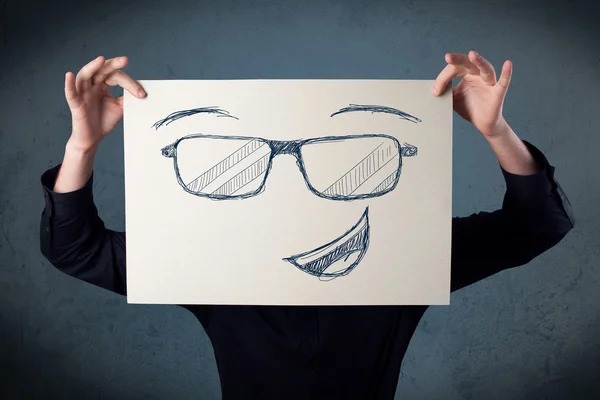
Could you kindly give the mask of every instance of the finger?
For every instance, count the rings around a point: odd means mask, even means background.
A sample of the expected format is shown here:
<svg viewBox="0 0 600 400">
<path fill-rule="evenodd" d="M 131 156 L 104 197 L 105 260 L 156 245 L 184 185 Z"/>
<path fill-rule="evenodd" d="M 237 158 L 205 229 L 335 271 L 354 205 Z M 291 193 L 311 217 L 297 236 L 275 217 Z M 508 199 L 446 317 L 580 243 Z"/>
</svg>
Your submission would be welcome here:
<svg viewBox="0 0 600 400">
<path fill-rule="evenodd" d="M 124 97 L 122 96 L 121 96 L 116 99 L 116 100 L 118 104 L 122 109 L 123 107 L 124 101 Z"/>
<path fill-rule="evenodd" d="M 128 91 L 129 93 L 138 98 L 145 98 L 146 94 L 142 87 L 128 75 L 122 70 L 117 70 L 112 73 L 106 78 L 104 82 L 109 86 L 119 86 Z"/>
<path fill-rule="evenodd" d="M 479 69 L 482 80 L 486 83 L 490 85 L 496 85 L 496 76 L 495 71 L 491 63 L 487 60 L 474 51 L 470 51 L 468 55 L 469 60 Z"/>
<path fill-rule="evenodd" d="M 67 72 L 65 76 L 65 97 L 70 108 L 73 109 L 77 107 L 82 103 L 77 92 L 75 84 L 75 75 L 71 72 Z"/>
<path fill-rule="evenodd" d="M 437 77 L 434 83 L 432 90 L 433 94 L 436 96 L 442 93 L 453 78 L 462 76 L 467 72 L 462 68 L 457 67 L 449 63 L 440 73 Z"/>
<path fill-rule="evenodd" d="M 456 53 L 448 53 L 445 57 L 446 62 L 450 64 L 465 68 L 468 73 L 474 75 L 479 75 L 480 71 L 478 67 L 470 61 L 468 56 L 464 54 Z"/>
<path fill-rule="evenodd" d="M 127 65 L 128 61 L 127 57 L 118 57 L 106 60 L 104 64 L 98 72 L 94 76 L 92 80 L 94 84 L 97 84 L 104 81 L 105 78 L 111 73 L 116 70 L 124 67 Z"/>
<path fill-rule="evenodd" d="M 76 86 L 78 93 L 92 85 L 90 80 L 94 75 L 104 64 L 104 56 L 100 56 L 90 62 L 81 69 L 77 75 L 76 80 Z"/>
<path fill-rule="evenodd" d="M 506 92 L 510 84 L 512 74 L 513 66 L 511 61 L 507 60 L 503 65 L 501 75 L 496 85 L 497 88 L 504 93 Z"/>
</svg>

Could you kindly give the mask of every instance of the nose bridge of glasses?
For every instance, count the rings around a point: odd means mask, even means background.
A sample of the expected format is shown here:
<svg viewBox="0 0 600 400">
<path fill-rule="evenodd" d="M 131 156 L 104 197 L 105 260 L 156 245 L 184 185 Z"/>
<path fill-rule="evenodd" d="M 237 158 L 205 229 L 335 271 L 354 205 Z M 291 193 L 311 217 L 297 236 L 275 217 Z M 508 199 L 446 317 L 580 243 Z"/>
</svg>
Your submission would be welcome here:
<svg viewBox="0 0 600 400">
<path fill-rule="evenodd" d="M 297 156 L 300 147 L 303 142 L 299 140 L 289 141 L 283 141 L 273 140 L 268 142 L 271 149 L 273 157 L 282 154 L 289 154 Z"/>
</svg>

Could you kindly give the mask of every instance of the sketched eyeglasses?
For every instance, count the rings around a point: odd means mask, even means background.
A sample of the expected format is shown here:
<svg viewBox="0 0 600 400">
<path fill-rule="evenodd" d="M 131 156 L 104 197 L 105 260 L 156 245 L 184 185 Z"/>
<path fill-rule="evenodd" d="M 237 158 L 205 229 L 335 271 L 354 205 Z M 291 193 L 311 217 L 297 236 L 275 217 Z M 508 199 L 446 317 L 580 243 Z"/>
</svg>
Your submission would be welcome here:
<svg viewBox="0 0 600 400">
<path fill-rule="evenodd" d="M 263 192 L 275 157 L 285 154 L 294 156 L 308 189 L 317 196 L 330 200 L 347 201 L 377 197 L 387 194 L 397 187 L 401 172 L 403 157 L 415 156 L 418 148 L 406 143 L 402 144 L 394 137 L 383 134 L 368 134 L 345 136 L 333 136 L 287 141 L 271 140 L 255 137 L 192 134 L 181 138 L 161 149 L 162 156 L 172 158 L 177 181 L 186 192 L 196 196 L 217 200 L 247 199 Z"/>
</svg>

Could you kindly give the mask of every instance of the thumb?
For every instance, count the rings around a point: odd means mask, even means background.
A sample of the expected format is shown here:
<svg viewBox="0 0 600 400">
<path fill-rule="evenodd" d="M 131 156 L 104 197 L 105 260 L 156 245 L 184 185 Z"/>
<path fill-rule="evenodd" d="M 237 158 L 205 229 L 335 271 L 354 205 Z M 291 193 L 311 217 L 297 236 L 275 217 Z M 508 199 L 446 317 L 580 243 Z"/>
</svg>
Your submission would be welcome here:
<svg viewBox="0 0 600 400">
<path fill-rule="evenodd" d="M 511 61 L 507 60 L 503 65 L 501 75 L 496 85 L 499 91 L 504 95 L 508 89 L 511 79 L 512 74 L 513 66 Z"/>
</svg>

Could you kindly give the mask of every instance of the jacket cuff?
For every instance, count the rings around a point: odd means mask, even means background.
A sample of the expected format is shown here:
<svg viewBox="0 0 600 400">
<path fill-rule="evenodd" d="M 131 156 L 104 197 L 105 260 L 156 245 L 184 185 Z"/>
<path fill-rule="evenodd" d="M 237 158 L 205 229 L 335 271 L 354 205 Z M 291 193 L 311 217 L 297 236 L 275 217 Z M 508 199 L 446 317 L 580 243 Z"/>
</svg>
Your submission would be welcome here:
<svg viewBox="0 0 600 400">
<path fill-rule="evenodd" d="M 547 159 L 541 151 L 527 141 L 523 141 L 529 151 L 540 168 L 537 173 L 530 175 L 518 175 L 508 172 L 501 167 L 502 172 L 507 186 L 507 192 L 513 197 L 525 201 L 551 195 L 554 188 L 554 168 L 551 167 Z"/>
<path fill-rule="evenodd" d="M 72 192 L 62 193 L 54 192 L 54 185 L 62 164 L 60 164 L 42 173 L 41 181 L 47 209 L 50 213 L 51 217 L 57 215 L 62 218 L 80 214 L 84 211 L 94 207 L 93 198 L 93 174 L 85 185 L 81 188 Z"/>
</svg>

